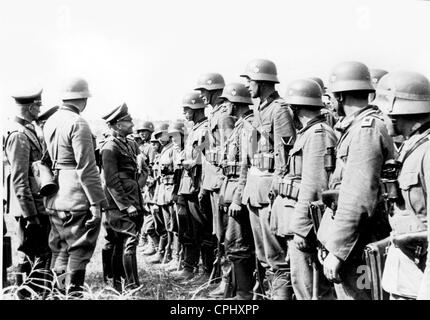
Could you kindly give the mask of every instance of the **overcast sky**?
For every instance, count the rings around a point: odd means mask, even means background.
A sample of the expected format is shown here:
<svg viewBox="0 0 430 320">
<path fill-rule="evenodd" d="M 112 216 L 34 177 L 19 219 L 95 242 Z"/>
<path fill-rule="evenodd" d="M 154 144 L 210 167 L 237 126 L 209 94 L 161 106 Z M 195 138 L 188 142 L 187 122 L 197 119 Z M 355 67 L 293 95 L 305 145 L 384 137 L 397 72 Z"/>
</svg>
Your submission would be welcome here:
<svg viewBox="0 0 430 320">
<path fill-rule="evenodd" d="M 391 70 L 407 69 L 421 72 L 430 77 L 430 50 L 428 32 L 430 28 L 430 2 L 414 0 L 339 1 L 335 0 L 279 1 L 271 0 L 204 0 L 160 1 L 124 0 L 118 1 L 58 0 L 18 1 L 3 1 L 0 5 L 0 33 L 2 41 L 0 52 L 0 100 L 2 111 L 13 112 L 13 101 L 10 97 L 13 91 L 38 81 L 44 87 L 43 102 L 50 107 L 59 103 L 59 91 L 64 78 L 77 75 L 88 79 L 93 95 L 84 114 L 94 120 L 122 102 L 126 102 L 133 117 L 154 120 L 180 118 L 182 113 L 180 106 L 183 95 L 192 89 L 200 73 L 217 72 L 222 73 L 227 82 L 243 81 L 238 77 L 250 59 L 267 57 L 276 63 L 281 84 L 277 86 L 282 96 L 285 92 L 288 82 L 300 77 L 319 76 L 326 80 L 332 67 L 341 61 L 356 60 L 366 63 L 369 67 Z"/>
</svg>

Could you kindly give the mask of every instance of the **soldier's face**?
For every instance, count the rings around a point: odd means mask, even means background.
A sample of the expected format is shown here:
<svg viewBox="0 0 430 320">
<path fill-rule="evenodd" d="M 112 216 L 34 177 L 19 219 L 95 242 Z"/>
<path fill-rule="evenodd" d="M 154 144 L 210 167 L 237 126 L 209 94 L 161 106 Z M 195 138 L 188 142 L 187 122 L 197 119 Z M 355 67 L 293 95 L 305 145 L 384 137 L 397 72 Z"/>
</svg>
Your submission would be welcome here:
<svg viewBox="0 0 430 320">
<path fill-rule="evenodd" d="M 206 105 L 210 104 L 210 95 L 211 97 L 210 91 L 209 91 L 205 89 L 200 89 L 201 94 L 200 95 L 200 96 Z"/>
<path fill-rule="evenodd" d="M 176 146 L 181 146 L 182 142 L 182 137 L 180 133 L 176 132 L 171 134 L 172 143 Z"/>
<path fill-rule="evenodd" d="M 141 131 L 138 132 L 140 133 L 138 133 L 143 141 L 145 141 L 145 142 L 149 140 L 151 135 L 151 133 L 149 131 L 145 130 Z"/>
<path fill-rule="evenodd" d="M 251 96 L 251 98 L 255 98 L 254 99 L 259 97 L 259 86 L 257 82 L 253 80 L 249 79 L 251 78 L 246 78 L 246 81 L 245 86 L 248 90 Z"/>
<path fill-rule="evenodd" d="M 223 104 L 223 107 L 222 112 L 226 115 L 233 115 L 234 111 L 234 104 L 231 102 L 227 100 L 225 100 Z"/>
<path fill-rule="evenodd" d="M 37 119 L 40 112 L 41 103 L 38 102 L 33 104 L 28 109 L 30 114 L 32 118 L 32 120 L 36 120 Z"/>
<path fill-rule="evenodd" d="M 188 107 L 184 107 L 184 116 L 187 121 L 193 121 L 194 114 L 194 110 L 192 110 L 192 109 Z"/>
<path fill-rule="evenodd" d="M 132 121 L 130 120 L 126 120 L 128 121 L 119 121 L 117 124 L 118 131 L 119 131 L 124 135 L 132 134 L 133 133 L 133 129 L 134 125 Z"/>
</svg>

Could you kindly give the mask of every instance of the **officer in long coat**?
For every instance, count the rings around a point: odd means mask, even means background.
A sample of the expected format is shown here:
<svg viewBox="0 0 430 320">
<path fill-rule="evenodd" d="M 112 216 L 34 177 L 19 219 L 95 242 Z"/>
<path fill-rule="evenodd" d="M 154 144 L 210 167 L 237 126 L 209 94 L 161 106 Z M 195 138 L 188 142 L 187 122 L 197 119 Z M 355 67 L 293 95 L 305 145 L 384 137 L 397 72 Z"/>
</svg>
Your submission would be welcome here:
<svg viewBox="0 0 430 320">
<path fill-rule="evenodd" d="M 113 110 L 103 117 L 113 132 L 112 136 L 105 142 L 101 148 L 102 170 L 102 181 L 108 204 L 106 208 L 106 219 L 109 226 L 114 231 L 114 244 L 112 260 L 112 266 L 114 286 L 118 291 L 122 292 L 121 275 L 123 269 L 125 273 L 125 289 L 133 289 L 139 286 L 136 253 L 136 248 L 139 241 L 139 235 L 143 220 L 143 201 L 138 181 L 139 170 L 137 160 L 139 148 L 136 142 L 126 137 L 132 131 L 133 123 L 126 104 L 124 103 Z"/>
<path fill-rule="evenodd" d="M 31 169 L 34 163 L 42 159 L 44 148 L 43 142 L 39 140 L 35 127 L 32 122 L 36 120 L 40 111 L 42 90 L 35 90 L 31 92 L 16 93 L 13 97 L 16 103 L 17 112 L 15 118 L 7 125 L 4 143 L 4 151 L 8 169 L 5 173 L 6 177 L 6 183 L 5 190 L 7 195 L 6 212 L 14 215 L 18 224 L 18 249 L 20 253 L 17 277 L 17 285 L 22 285 L 25 276 L 30 276 L 30 288 L 40 293 L 42 288 L 36 286 L 38 285 L 47 286 L 34 278 L 44 278 L 50 267 L 51 252 L 48 245 L 48 237 L 50 229 L 50 223 L 36 179 L 35 172 Z M 32 266 L 37 259 L 40 261 L 34 266 L 35 270 L 43 269 L 46 271 L 30 273 Z M 23 290 L 20 294 L 21 298 L 30 297 L 30 293 Z"/>
</svg>

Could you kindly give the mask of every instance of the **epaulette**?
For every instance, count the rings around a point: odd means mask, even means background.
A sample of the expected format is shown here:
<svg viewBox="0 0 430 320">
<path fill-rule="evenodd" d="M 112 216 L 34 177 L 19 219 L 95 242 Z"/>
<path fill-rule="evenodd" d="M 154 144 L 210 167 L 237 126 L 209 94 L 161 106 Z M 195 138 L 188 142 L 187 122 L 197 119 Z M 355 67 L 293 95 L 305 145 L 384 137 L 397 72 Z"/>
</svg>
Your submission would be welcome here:
<svg viewBox="0 0 430 320">
<path fill-rule="evenodd" d="M 322 133 L 324 132 L 324 128 L 322 124 L 318 124 L 320 125 L 318 126 L 317 127 L 314 131 L 314 133 Z"/>
<path fill-rule="evenodd" d="M 374 117 L 370 116 L 366 116 L 368 117 L 365 117 L 361 123 L 361 127 L 372 127 L 374 119 Z"/>
</svg>

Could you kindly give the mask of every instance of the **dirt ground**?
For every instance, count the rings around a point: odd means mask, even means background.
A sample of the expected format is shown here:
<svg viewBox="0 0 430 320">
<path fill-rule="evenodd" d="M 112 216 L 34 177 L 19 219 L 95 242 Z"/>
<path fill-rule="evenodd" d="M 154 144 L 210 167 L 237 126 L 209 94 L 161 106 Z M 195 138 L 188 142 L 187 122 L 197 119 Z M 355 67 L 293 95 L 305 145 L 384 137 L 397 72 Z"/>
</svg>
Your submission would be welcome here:
<svg viewBox="0 0 430 320">
<path fill-rule="evenodd" d="M 138 246 L 138 252 L 137 259 L 139 271 L 139 277 L 141 284 L 140 288 L 132 292 L 119 294 L 108 284 L 103 283 L 101 249 L 103 243 L 104 229 L 102 228 L 93 257 L 87 267 L 87 273 L 85 282 L 86 286 L 84 299 L 88 299 L 105 300 L 109 299 L 132 300 L 140 299 L 145 300 L 170 300 L 213 299 L 207 295 L 212 290 L 216 288 L 217 284 L 195 283 L 192 281 L 180 283 L 172 279 L 170 273 L 161 268 L 157 264 L 153 265 L 146 262 L 146 258 L 142 253 L 142 246 Z M 18 258 L 18 253 L 16 249 L 16 239 L 15 235 L 16 225 L 15 219 L 10 215 L 5 215 L 8 230 L 8 234 L 12 237 L 13 266 L 8 269 L 9 292 L 13 292 L 12 288 L 15 286 L 15 280 L 14 273 L 16 269 Z M 3 299 L 15 299 L 16 297 L 12 294 L 4 294 Z"/>
</svg>

